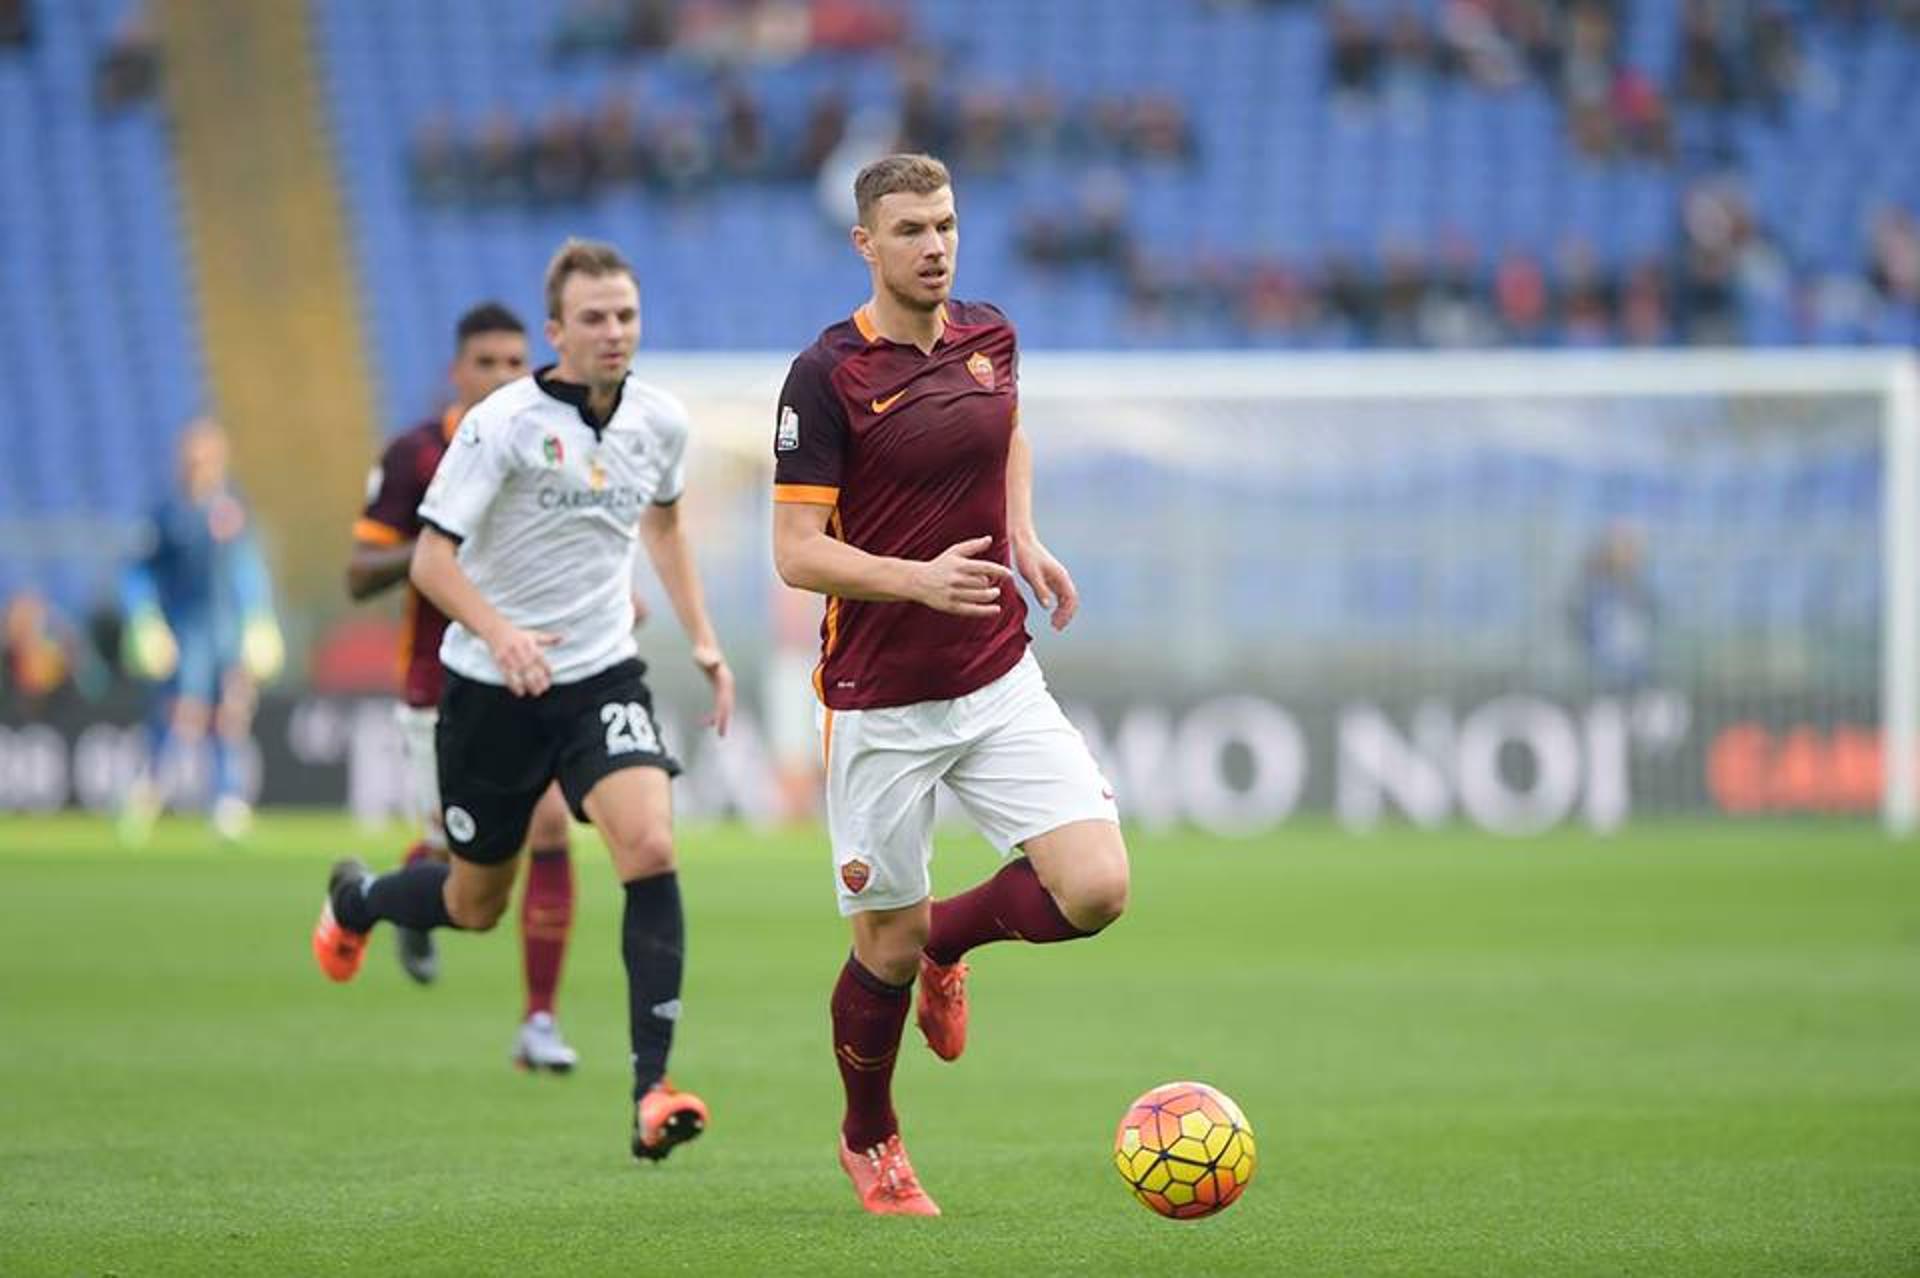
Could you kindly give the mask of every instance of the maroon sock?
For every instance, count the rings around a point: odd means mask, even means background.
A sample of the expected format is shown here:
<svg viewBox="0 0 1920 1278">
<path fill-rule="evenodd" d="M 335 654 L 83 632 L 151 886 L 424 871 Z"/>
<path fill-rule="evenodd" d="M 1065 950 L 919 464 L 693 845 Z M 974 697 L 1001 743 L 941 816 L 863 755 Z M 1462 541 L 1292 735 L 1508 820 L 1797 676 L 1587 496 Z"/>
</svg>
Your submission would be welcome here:
<svg viewBox="0 0 1920 1278">
<path fill-rule="evenodd" d="M 1008 862 L 991 878 L 969 890 L 933 904 L 931 931 L 924 951 L 936 964 L 952 964 L 977 945 L 1000 940 L 1020 940 L 1041 944 L 1078 939 L 1092 934 L 1072 926 L 1039 880 L 1028 858 L 1020 857 Z"/>
<path fill-rule="evenodd" d="M 880 980 L 850 955 L 833 990 L 831 1009 L 835 1053 L 846 1096 L 843 1135 L 850 1149 L 861 1150 L 880 1143 L 899 1129 L 889 1089 L 910 999 L 911 984 L 896 986 Z"/>
<path fill-rule="evenodd" d="M 403 868 L 410 866 L 424 860 L 432 859 L 432 848 L 422 839 L 412 844 L 406 853 L 403 862 Z"/>
<path fill-rule="evenodd" d="M 565 846 L 556 849 L 532 851 L 523 897 L 520 921 L 528 1017 L 537 1012 L 552 1013 L 574 912 L 575 889 L 569 852 Z"/>
</svg>

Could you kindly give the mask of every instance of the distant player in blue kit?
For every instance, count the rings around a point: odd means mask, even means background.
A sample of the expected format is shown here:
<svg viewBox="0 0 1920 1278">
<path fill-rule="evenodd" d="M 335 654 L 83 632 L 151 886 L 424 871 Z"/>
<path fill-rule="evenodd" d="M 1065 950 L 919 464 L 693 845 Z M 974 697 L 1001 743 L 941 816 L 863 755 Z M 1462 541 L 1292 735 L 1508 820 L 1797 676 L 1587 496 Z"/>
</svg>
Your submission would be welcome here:
<svg viewBox="0 0 1920 1278">
<path fill-rule="evenodd" d="M 179 443 L 179 489 L 153 512 L 144 531 L 140 556 L 124 571 L 121 585 L 126 663 L 134 674 L 157 682 L 159 694 L 149 723 L 153 742 L 146 767 L 128 791 L 120 823 L 124 840 L 143 842 L 158 814 L 171 803 L 182 775 L 212 735 L 212 821 L 223 838 L 241 838 L 252 822 L 237 756 L 250 735 L 257 685 L 278 675 L 285 651 L 273 607 L 271 582 L 254 533 L 251 514 L 228 480 L 228 440 L 217 423 L 204 417 L 186 427 Z"/>
</svg>

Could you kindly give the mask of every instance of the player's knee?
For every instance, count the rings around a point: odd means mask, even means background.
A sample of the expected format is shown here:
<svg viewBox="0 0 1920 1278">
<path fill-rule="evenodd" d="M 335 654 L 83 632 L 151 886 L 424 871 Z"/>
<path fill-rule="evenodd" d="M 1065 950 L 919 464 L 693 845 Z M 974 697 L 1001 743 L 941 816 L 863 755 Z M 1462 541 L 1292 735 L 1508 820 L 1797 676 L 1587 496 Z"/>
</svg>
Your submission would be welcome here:
<svg viewBox="0 0 1920 1278">
<path fill-rule="evenodd" d="M 170 719 L 170 726 L 176 737 L 184 741 L 197 741 L 205 735 L 210 717 L 209 708 L 203 703 L 182 699 L 175 704 Z"/>
<path fill-rule="evenodd" d="M 1127 911 L 1127 860 L 1120 858 L 1103 858 L 1100 864 L 1082 866 L 1058 894 L 1062 911 L 1073 925 L 1085 933 L 1096 933 Z"/>
<path fill-rule="evenodd" d="M 873 975 L 890 984 L 903 985 L 911 983 L 918 973 L 921 954 L 929 939 L 931 927 L 931 913 L 923 909 L 876 915 L 870 914 L 856 915 L 854 921 L 853 949 L 856 960 Z"/>
<path fill-rule="evenodd" d="M 627 882 L 669 872 L 675 868 L 674 846 L 671 829 L 663 825 L 650 825 L 630 832 L 624 832 L 614 840 L 612 850 L 621 880 Z"/>
<path fill-rule="evenodd" d="M 534 814 L 530 825 L 528 843 L 533 850 L 542 851 L 566 850 L 569 844 L 571 829 L 571 819 L 564 809 L 557 812 L 548 811 L 544 806 Z"/>
<path fill-rule="evenodd" d="M 1098 931 L 1118 919 L 1127 908 L 1129 897 L 1129 878 L 1126 865 L 1122 862 L 1090 873 L 1077 882 L 1067 903 L 1072 922 L 1083 931 Z"/>
<path fill-rule="evenodd" d="M 485 932 L 494 929 L 507 910 L 508 899 L 505 895 L 451 897 L 447 902 L 448 914 L 454 925 L 462 931 Z"/>
<path fill-rule="evenodd" d="M 856 946 L 856 959 L 875 976 L 888 984 L 904 985 L 912 983 L 918 974 L 920 957 L 928 938 L 927 930 L 915 931 L 903 928 L 872 939 L 866 946 Z"/>
<path fill-rule="evenodd" d="M 248 735 L 251 725 L 251 715 L 248 709 L 223 705 L 216 715 L 215 728 L 221 738 L 228 741 L 241 741 Z"/>
</svg>

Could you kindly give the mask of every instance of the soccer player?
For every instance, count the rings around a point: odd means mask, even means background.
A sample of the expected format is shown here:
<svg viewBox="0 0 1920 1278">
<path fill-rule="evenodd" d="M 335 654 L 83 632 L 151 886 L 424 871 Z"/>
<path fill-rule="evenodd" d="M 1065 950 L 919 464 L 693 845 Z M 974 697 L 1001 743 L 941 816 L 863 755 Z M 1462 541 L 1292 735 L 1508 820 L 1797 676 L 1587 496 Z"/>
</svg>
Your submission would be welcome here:
<svg viewBox="0 0 1920 1278">
<path fill-rule="evenodd" d="M 639 292 L 633 270 L 612 246 L 569 239 L 546 271 L 547 335 L 559 361 L 500 389 L 468 412 L 426 492 L 409 579 L 451 619 L 440 649 L 446 676 L 436 733 L 439 785 L 451 863 L 422 860 L 375 879 L 356 858 L 336 863 L 312 942 L 316 960 L 333 980 L 351 980 L 362 960 L 369 930 L 380 920 L 419 929 L 489 929 L 505 910 L 531 814 L 556 779 L 574 815 L 597 826 L 625 891 L 622 949 L 628 980 L 634 1111 L 631 1145 L 635 1157 L 655 1161 L 704 1130 L 709 1112 L 700 1098 L 667 1082 L 667 1060 L 680 1010 L 685 928 L 672 837 L 669 780 L 680 768 L 660 739 L 633 637 L 631 590 L 635 536 L 643 543 L 714 695 L 709 723 L 724 734 L 734 705 L 734 680 L 715 640 L 680 513 L 689 422 L 679 400 L 634 378 L 629 368 L 639 337 Z"/>
<path fill-rule="evenodd" d="M 121 583 L 126 663 L 136 674 L 157 682 L 159 694 L 148 724 L 152 746 L 146 767 L 128 790 L 120 820 L 120 836 L 129 843 L 143 842 L 206 738 L 212 733 L 213 826 L 223 838 L 240 839 L 252 824 L 238 757 L 250 735 L 258 684 L 275 678 L 284 660 L 284 646 L 273 608 L 268 570 L 253 533 L 251 513 L 228 479 L 228 440 L 217 422 L 205 417 L 188 424 L 179 441 L 179 488 L 147 520 L 141 556 L 124 571 Z"/>
<path fill-rule="evenodd" d="M 405 580 L 421 526 L 417 510 L 455 429 L 469 410 L 494 390 L 525 375 L 529 364 L 525 328 L 517 316 L 496 302 L 471 308 L 457 323 L 454 359 L 449 374 L 455 400 L 441 416 L 421 423 L 391 441 L 369 478 L 366 504 L 354 527 L 354 544 L 346 575 L 348 594 L 357 601 L 373 597 Z M 519 922 L 527 1003 L 511 1056 L 522 1069 L 570 1072 L 578 1055 L 563 1039 L 554 1016 L 555 999 L 575 906 L 575 889 L 569 851 L 570 817 L 557 786 L 549 786 L 534 809 L 528 835 L 528 868 Z M 448 619 L 409 583 L 402 642 L 403 700 L 397 711 L 416 810 L 424 828 L 405 860 L 448 859 L 441 825 L 434 734 L 443 675 L 438 652 Z M 438 960 L 430 931 L 395 927 L 402 969 L 420 984 L 437 978 Z"/>
<path fill-rule="evenodd" d="M 1114 921 L 1125 907 L 1129 872 L 1113 794 L 1082 739 L 1048 692 L 1024 627 L 1026 611 L 1009 560 L 1062 630 L 1079 605 L 1069 572 L 1044 548 L 1033 523 L 1030 448 L 1018 420 L 1015 329 L 996 307 L 950 300 L 958 239 L 953 192 L 946 167 L 927 155 L 893 155 L 858 174 L 852 245 L 870 269 L 872 294 L 850 318 L 831 327 L 792 363 L 776 417 L 774 557 L 785 582 L 828 596 L 815 679 L 827 773 L 827 814 L 840 912 L 851 920 L 852 951 L 831 997 L 833 1041 L 846 1099 L 839 1158 L 868 1212 L 937 1216 L 902 1146 L 889 1087 L 914 979 L 921 979 L 917 1022 L 936 1056 L 956 1060 L 967 1037 L 966 954 L 991 941 L 1059 942 L 1090 936 Z M 932 902 L 928 869 L 936 783 L 944 781 L 1006 861 L 994 876 L 958 896 Z"/>
</svg>

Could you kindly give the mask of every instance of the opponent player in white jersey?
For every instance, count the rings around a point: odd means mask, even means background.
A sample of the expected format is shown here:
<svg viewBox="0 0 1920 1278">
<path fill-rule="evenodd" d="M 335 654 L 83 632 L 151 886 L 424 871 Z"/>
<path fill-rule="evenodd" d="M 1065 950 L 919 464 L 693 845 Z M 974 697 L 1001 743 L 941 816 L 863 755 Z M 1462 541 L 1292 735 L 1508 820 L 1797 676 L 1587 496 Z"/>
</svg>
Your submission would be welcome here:
<svg viewBox="0 0 1920 1278">
<path fill-rule="evenodd" d="M 735 688 L 710 624 L 679 511 L 688 428 L 685 410 L 673 396 L 636 380 L 628 370 L 639 338 L 638 288 L 632 269 L 612 246 L 569 239 L 547 268 L 548 337 L 559 363 L 504 387 L 473 408 L 461 423 L 419 510 L 423 527 L 410 572 L 414 585 L 452 619 L 440 652 L 447 674 L 436 734 L 443 822 L 453 856 L 449 866 L 425 861 L 375 879 L 356 858 L 336 864 L 312 942 L 317 962 L 333 980 L 352 979 L 377 920 L 418 928 L 491 929 L 506 908 L 530 814 L 550 781 L 557 780 L 576 817 L 593 822 L 607 844 L 626 897 L 621 943 L 628 979 L 634 1087 L 633 1154 L 654 1161 L 702 1131 L 709 1115 L 701 1099 L 668 1083 L 666 1065 L 680 1004 L 685 928 L 672 840 L 669 780 L 680 769 L 659 738 L 632 631 L 631 579 L 636 535 L 645 548 L 713 691 L 712 726 L 725 732 Z"/>
</svg>

